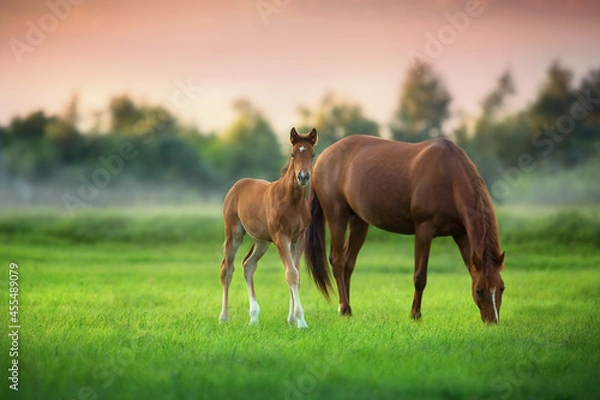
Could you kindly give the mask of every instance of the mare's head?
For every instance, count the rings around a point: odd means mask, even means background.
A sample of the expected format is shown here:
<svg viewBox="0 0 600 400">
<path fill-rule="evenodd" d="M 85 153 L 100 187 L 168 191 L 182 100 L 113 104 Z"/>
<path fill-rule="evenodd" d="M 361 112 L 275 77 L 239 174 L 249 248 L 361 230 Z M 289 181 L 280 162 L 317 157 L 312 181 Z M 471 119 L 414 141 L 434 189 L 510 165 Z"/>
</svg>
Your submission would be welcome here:
<svg viewBox="0 0 600 400">
<path fill-rule="evenodd" d="M 314 146 L 318 143 L 317 130 L 313 128 L 307 135 L 299 135 L 295 128 L 292 128 L 290 134 L 290 142 L 292 146 L 288 168 L 292 168 L 294 175 L 296 178 L 298 183 L 303 186 L 307 185 L 311 177 L 313 160 L 315 156 Z"/>
<path fill-rule="evenodd" d="M 495 256 L 490 256 L 486 257 L 478 256 L 474 253 L 471 259 L 471 263 L 469 270 L 472 280 L 472 295 L 476 305 L 480 310 L 481 318 L 486 324 L 499 323 L 500 308 L 502 303 L 502 296 L 504 289 L 504 283 L 500 273 L 503 267 L 505 253 Z"/>
</svg>

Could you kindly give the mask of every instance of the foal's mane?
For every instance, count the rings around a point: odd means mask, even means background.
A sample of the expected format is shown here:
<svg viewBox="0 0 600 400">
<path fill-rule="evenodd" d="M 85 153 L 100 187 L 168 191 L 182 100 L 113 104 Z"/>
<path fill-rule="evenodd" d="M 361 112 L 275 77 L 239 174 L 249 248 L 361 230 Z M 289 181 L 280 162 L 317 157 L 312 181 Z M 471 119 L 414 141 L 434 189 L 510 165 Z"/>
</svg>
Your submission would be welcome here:
<svg viewBox="0 0 600 400">
<path fill-rule="evenodd" d="M 290 161 L 290 159 L 288 159 L 287 163 L 282 168 L 280 172 L 280 178 L 283 178 L 287 172 L 289 167 Z"/>
<path fill-rule="evenodd" d="M 481 231 L 481 240 L 477 248 L 472 249 L 481 262 L 481 266 L 485 274 L 489 276 L 493 273 L 498 273 L 502 266 L 498 263 L 501 253 L 499 238 L 498 226 L 494 211 L 491 197 L 483 179 L 480 175 L 474 163 L 469 159 L 464 151 L 461 148 L 458 153 L 467 174 L 468 179 L 475 196 L 476 204 L 475 209 L 469 209 L 467 213 L 473 224 L 480 227 Z"/>
</svg>

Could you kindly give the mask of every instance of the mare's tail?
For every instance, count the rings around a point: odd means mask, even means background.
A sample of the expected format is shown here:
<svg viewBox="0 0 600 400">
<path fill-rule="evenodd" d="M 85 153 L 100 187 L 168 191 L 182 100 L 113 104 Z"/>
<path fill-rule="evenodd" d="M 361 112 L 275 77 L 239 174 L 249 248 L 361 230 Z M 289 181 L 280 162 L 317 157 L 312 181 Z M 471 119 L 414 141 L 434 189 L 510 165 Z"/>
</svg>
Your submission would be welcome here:
<svg viewBox="0 0 600 400">
<path fill-rule="evenodd" d="M 331 275 L 326 255 L 325 226 L 325 220 L 323 210 L 314 188 L 312 186 L 310 190 L 309 202 L 311 217 L 311 221 L 305 233 L 305 255 L 307 270 L 312 277 L 317 287 L 322 293 L 329 302 L 330 300 L 329 289 L 333 289 L 331 282 Z"/>
</svg>

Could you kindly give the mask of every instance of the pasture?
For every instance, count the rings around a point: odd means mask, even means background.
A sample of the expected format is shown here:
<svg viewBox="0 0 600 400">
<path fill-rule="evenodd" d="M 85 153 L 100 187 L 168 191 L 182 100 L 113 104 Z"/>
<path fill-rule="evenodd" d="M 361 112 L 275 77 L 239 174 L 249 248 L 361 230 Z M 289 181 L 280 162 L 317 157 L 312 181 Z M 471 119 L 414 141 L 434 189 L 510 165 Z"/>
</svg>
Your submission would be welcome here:
<svg viewBox="0 0 600 400">
<path fill-rule="evenodd" d="M 600 323 L 598 296 L 600 292 L 600 209 L 592 206 L 573 209 L 518 207 L 498 208 L 502 248 L 506 250 L 505 293 L 498 326 L 484 326 L 470 294 L 471 281 L 453 241 L 444 237 L 433 241 L 428 284 L 423 297 L 423 320 L 415 322 L 408 318 L 412 299 L 413 239 L 371 229 L 352 281 L 353 318 L 337 317 L 337 303 L 328 304 L 302 270 L 300 294 L 309 330 L 300 330 L 287 326 L 288 290 L 281 262 L 273 245 L 259 264 L 254 280 L 261 310 L 259 326 L 249 326 L 248 299 L 240 263 L 251 242 L 248 238 L 239 250 L 230 295 L 230 322 L 224 326 L 218 322 L 221 298 L 220 267 L 223 237 L 222 219 L 218 205 L 159 209 L 108 209 L 80 210 L 74 219 L 63 210 L 41 209 L 0 210 L 1 305 L 0 319 L 4 332 L 9 324 L 8 268 L 11 261 L 19 265 L 19 392 L 8 389 L 10 337 L 4 333 L 0 342 L 3 357 L 1 399 L 317 399 L 412 398 L 435 399 L 587 399 L 600 397 Z"/>
</svg>

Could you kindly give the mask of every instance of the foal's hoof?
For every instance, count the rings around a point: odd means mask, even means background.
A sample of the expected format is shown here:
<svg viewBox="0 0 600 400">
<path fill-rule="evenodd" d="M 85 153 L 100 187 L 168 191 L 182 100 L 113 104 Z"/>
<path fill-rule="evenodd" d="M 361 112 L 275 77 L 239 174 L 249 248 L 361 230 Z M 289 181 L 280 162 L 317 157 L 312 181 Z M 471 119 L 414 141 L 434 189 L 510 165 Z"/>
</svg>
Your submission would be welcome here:
<svg viewBox="0 0 600 400">
<path fill-rule="evenodd" d="M 219 322 L 223 324 L 228 323 L 229 319 L 227 316 L 225 316 L 221 315 L 219 318 Z"/>
<path fill-rule="evenodd" d="M 297 323 L 297 327 L 300 329 L 308 329 L 308 327 L 307 323 L 303 320 L 298 320 Z"/>
</svg>

